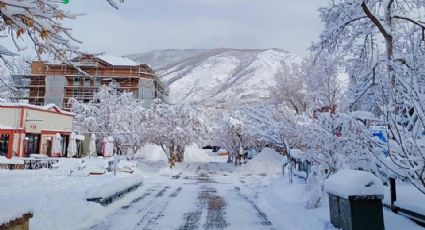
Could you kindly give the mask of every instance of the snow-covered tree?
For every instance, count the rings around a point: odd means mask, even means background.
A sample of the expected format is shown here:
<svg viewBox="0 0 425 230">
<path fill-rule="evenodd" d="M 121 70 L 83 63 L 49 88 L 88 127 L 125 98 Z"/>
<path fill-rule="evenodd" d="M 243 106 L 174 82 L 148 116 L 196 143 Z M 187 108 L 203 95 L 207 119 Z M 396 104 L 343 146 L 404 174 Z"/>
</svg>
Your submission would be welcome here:
<svg viewBox="0 0 425 230">
<path fill-rule="evenodd" d="M 222 118 L 217 125 L 215 133 L 220 144 L 224 146 L 229 152 L 233 159 L 234 159 L 235 165 L 241 162 L 240 157 L 244 152 L 244 148 L 250 147 L 250 143 L 251 139 L 247 128 L 244 123 L 242 115 L 240 110 L 236 110 L 231 112 Z"/>
<path fill-rule="evenodd" d="M 12 96 L 15 90 L 16 90 L 11 83 L 11 79 L 10 72 L 7 68 L 0 66 L 0 102 L 10 102 L 10 96 Z"/>
<path fill-rule="evenodd" d="M 392 164 L 385 164 L 392 172 L 396 172 L 398 176 L 411 182 L 417 188 L 425 194 L 425 152 L 424 135 L 425 125 L 424 94 L 423 90 L 424 78 L 423 55 L 425 47 L 425 19 L 425 2 L 421 0 L 376 0 L 372 1 L 358 0 L 336 0 L 331 2 L 329 7 L 321 9 L 321 15 L 326 27 L 321 36 L 321 41 L 315 45 L 315 51 L 328 50 L 333 51 L 346 59 L 346 68 L 350 75 L 350 100 L 348 108 L 367 108 L 374 113 L 383 117 L 385 123 L 388 127 L 389 145 L 389 154 Z M 382 155 L 376 152 L 377 157 Z"/>
<path fill-rule="evenodd" d="M 301 65 L 293 67 L 292 69 L 288 68 L 284 69 L 282 73 L 279 77 L 276 77 L 276 85 L 271 91 L 272 97 L 276 104 L 280 104 L 284 103 L 298 114 L 303 113 L 306 109 L 306 103 L 305 98 L 306 94 L 306 90 L 305 86 L 303 69 L 300 67 L 306 65 L 303 62 Z"/>
<path fill-rule="evenodd" d="M 303 153 L 301 157 L 309 162 L 313 165 L 312 172 L 307 181 L 308 187 L 308 192 L 311 196 L 306 205 L 311 208 L 319 206 L 323 193 L 323 182 L 331 175 L 335 173 L 340 169 L 345 167 L 355 169 L 372 170 L 371 157 L 372 159 L 371 149 L 367 142 L 362 141 L 366 128 L 363 123 L 350 114 L 339 113 L 333 114 L 329 112 L 315 114 L 316 118 L 298 127 L 298 132 L 301 148 Z M 371 136 L 370 130 L 367 135 Z M 317 191 L 322 191 L 322 193 L 317 193 Z"/>
<path fill-rule="evenodd" d="M 343 92 L 342 89 L 341 83 L 338 78 L 339 76 L 338 62 L 339 57 L 335 57 L 330 54 L 325 52 L 321 52 L 314 56 L 309 59 L 303 66 L 303 74 L 302 78 L 304 79 L 306 90 L 306 96 L 305 100 L 310 110 L 314 110 L 326 107 L 330 108 L 334 106 L 339 103 Z"/>
<path fill-rule="evenodd" d="M 258 104 L 260 105 L 246 107 L 242 109 L 243 119 L 246 128 L 252 139 L 262 144 L 262 147 L 267 146 L 282 154 L 290 153 L 290 150 L 297 147 L 299 142 L 297 135 L 296 135 L 298 123 L 302 121 L 305 117 L 292 112 L 292 110 L 283 104 Z"/>
<path fill-rule="evenodd" d="M 106 137 L 111 136 L 113 137 L 118 148 L 117 150 L 120 151 L 120 144 L 124 143 L 140 147 L 143 143 L 143 139 L 138 136 L 144 133 L 138 130 L 143 127 L 144 123 L 145 110 L 140 102 L 138 102 L 132 93 L 128 92 L 120 92 L 112 85 L 110 86 L 102 86 L 96 94 L 91 102 L 87 103 L 80 102 L 74 99 L 69 100 L 72 106 L 72 111 L 76 113 L 75 122 L 75 130 L 82 132 L 95 133 L 98 139 L 101 140 Z"/>
<path fill-rule="evenodd" d="M 149 118 L 147 127 L 149 134 L 149 142 L 161 146 L 167 156 L 171 168 L 175 167 L 176 162 L 182 162 L 184 158 L 185 147 L 188 145 L 202 142 L 208 133 L 208 129 L 204 115 L 201 111 L 187 104 L 168 104 L 164 103 L 154 105 L 148 116 Z"/>
<path fill-rule="evenodd" d="M 72 44 L 74 42 L 81 43 L 71 35 L 72 29 L 62 23 L 67 19 L 74 20 L 79 15 L 68 12 L 61 9 L 61 2 L 56 0 L 8 0 L 6 1 L 0 1 L 0 36 L 10 38 L 19 52 L 26 48 L 19 44 L 19 40 L 30 40 L 34 46 L 37 55 L 48 53 L 52 54 L 59 59 L 66 60 L 66 55 L 70 52 L 76 52 L 78 48 Z M 5 57 L 17 55 L 16 54 L 0 44 L 0 58 L 4 63 L 9 64 Z M 113 7 L 118 8 L 117 3 L 113 0 L 105 0 Z"/>
</svg>

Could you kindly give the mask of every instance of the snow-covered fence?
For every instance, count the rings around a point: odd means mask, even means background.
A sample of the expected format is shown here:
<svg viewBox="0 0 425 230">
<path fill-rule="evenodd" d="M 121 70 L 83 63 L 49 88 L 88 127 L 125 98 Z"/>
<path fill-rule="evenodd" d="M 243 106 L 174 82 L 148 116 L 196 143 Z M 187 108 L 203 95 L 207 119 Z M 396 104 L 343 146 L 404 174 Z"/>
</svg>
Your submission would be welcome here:
<svg viewBox="0 0 425 230">
<path fill-rule="evenodd" d="M 292 162 L 293 167 L 295 167 L 294 174 L 294 175 L 299 177 L 305 180 L 307 180 L 308 177 L 311 172 L 311 166 L 312 166 L 311 162 L 306 159 L 303 158 L 302 155 L 301 151 L 297 149 L 293 149 L 292 151 L 291 149 L 290 159 Z"/>
<path fill-rule="evenodd" d="M 24 158 L 23 161 L 24 161 L 25 169 L 31 169 L 35 170 L 39 169 L 46 168 L 52 169 L 59 161 L 59 159 L 47 158 L 40 159 L 32 158 Z"/>
<path fill-rule="evenodd" d="M 418 210 L 413 207 L 408 208 L 406 207 L 401 207 L 397 205 L 396 180 L 395 178 L 390 178 L 390 203 L 384 203 L 385 207 L 400 215 L 402 215 L 414 221 L 423 226 L 425 226 L 425 213 L 423 213 L 419 210 Z"/>
<path fill-rule="evenodd" d="M 7 157 L 0 156 L 0 169 L 10 169 L 8 170 L 24 169 L 24 163 L 22 160 L 14 158 L 10 159 L 5 158 Z"/>
<path fill-rule="evenodd" d="M 126 178 L 112 184 L 108 184 L 100 189 L 100 190 L 90 192 L 87 196 L 90 197 L 85 200 L 92 202 L 96 202 L 99 203 L 104 206 L 111 204 L 113 202 L 128 193 L 135 190 L 143 184 L 143 182 L 141 178 L 137 178 L 129 177 L 131 178 Z"/>
</svg>

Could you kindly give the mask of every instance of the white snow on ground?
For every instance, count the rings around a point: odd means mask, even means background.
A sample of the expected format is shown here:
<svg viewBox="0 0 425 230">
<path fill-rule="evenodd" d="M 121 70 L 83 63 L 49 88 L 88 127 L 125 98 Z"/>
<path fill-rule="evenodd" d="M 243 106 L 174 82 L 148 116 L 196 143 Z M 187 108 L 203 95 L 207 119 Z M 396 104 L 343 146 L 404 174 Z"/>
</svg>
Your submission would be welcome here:
<svg viewBox="0 0 425 230">
<path fill-rule="evenodd" d="M 136 174 L 120 173 L 115 176 L 109 174 L 94 176 L 86 176 L 86 174 L 79 172 L 78 167 L 81 167 L 81 159 L 60 159 L 57 169 L 53 170 L 48 169 L 36 170 L 0 170 L 0 223 L 8 221 L 28 211 L 33 211 L 34 216 L 30 221 L 31 229 L 83 229 L 99 221 L 99 219 L 118 208 L 130 198 L 131 196 L 118 202 L 106 208 L 96 203 L 85 201 L 90 192 L 104 192 L 107 188 L 110 191 L 122 188 L 121 179 L 133 180 Z M 138 177 L 140 181 L 140 175 Z"/>
<path fill-rule="evenodd" d="M 411 185 L 407 183 L 401 181 L 397 181 L 396 184 L 396 191 L 397 197 L 396 206 L 417 212 L 425 214 L 425 195 Z M 390 191 L 390 187 L 388 186 L 384 188 L 385 190 L 385 197 L 383 202 L 387 204 L 390 204 L 390 196 L 391 198 Z"/>
<path fill-rule="evenodd" d="M 261 172 L 269 172 L 263 178 L 259 178 L 254 175 L 245 174 L 242 178 L 245 187 L 241 187 L 241 192 L 250 197 L 256 197 L 256 202 L 261 210 L 262 209 L 274 226 L 290 230 L 300 230 L 335 229 L 330 222 L 328 201 L 327 196 L 323 201 L 321 207 L 314 209 L 307 209 L 305 206 L 307 200 L 306 185 L 304 180 L 294 177 L 294 182 L 290 186 L 288 175 L 287 171 L 284 176 L 277 176 L 282 173 L 278 163 L 272 163 L 269 159 L 280 160 L 281 156 L 277 154 L 273 154 L 273 150 L 265 149 L 244 167 L 251 171 L 257 169 Z M 405 229 L 422 229 L 422 228 L 406 218 L 384 209 L 384 214 L 385 228 L 394 230 Z M 417 196 L 416 200 L 421 200 Z M 423 200 L 425 196 L 421 195 Z M 346 181 L 355 182 L 350 180 Z"/>
<path fill-rule="evenodd" d="M 326 197 L 321 207 L 314 209 L 306 209 L 305 205 L 307 198 L 305 191 L 305 182 L 301 179 L 295 179 L 293 184 L 289 185 L 289 181 L 287 176 L 286 176 L 273 179 L 268 187 L 258 190 L 257 188 L 247 192 L 258 197 L 258 205 L 269 217 L 271 222 L 276 226 L 284 226 L 285 229 L 292 230 L 300 230 L 335 229 L 330 222 L 328 201 Z M 408 219 L 384 209 L 384 215 L 385 229 L 399 230 L 400 229 L 424 229 Z"/>
<path fill-rule="evenodd" d="M 295 178 L 293 184 L 289 185 L 287 174 L 281 175 L 281 156 L 269 149 L 265 149 L 245 165 L 237 168 L 232 164 L 221 162 L 186 162 L 179 164 L 173 170 L 169 169 L 166 161 L 148 161 L 139 159 L 134 162 L 123 162 L 122 165 L 131 165 L 137 163 L 138 170 L 133 174 L 120 173 L 116 176 L 110 173 L 99 176 L 88 176 L 76 173 L 81 165 L 81 159 L 62 159 L 57 169 L 53 170 L 44 169 L 35 171 L 27 170 L 14 171 L 0 170 L 0 216 L 2 221 L 30 210 L 34 212 L 34 216 L 30 221 L 31 229 L 133 229 L 137 228 L 156 229 L 203 229 L 207 227 L 223 229 L 272 229 L 317 230 L 334 229 L 330 223 L 327 199 L 324 200 L 321 207 L 309 210 L 305 208 L 306 197 L 304 180 Z M 143 186 L 130 194 L 108 206 L 104 207 L 99 204 L 85 201 L 88 195 L 118 188 L 129 181 L 137 180 L 141 174 L 144 178 Z M 413 222 L 403 217 L 384 210 L 385 225 L 386 229 L 422 229 Z M 226 157 L 219 158 L 193 147 L 187 149 L 197 156 L 202 151 L 216 161 L 227 159 Z M 412 193 L 406 189 L 399 187 L 408 194 Z M 206 160 L 202 154 L 200 160 Z"/>
</svg>

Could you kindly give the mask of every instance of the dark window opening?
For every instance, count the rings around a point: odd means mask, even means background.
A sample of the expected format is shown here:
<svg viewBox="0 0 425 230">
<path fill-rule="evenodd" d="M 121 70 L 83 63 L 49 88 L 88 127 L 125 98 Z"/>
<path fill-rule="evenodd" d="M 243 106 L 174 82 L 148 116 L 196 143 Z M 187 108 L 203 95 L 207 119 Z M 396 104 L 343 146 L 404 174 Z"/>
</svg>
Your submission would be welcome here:
<svg viewBox="0 0 425 230">
<path fill-rule="evenodd" d="M 5 134 L 0 134 L 0 156 L 5 156 L 6 158 L 8 153 L 9 139 L 9 135 Z"/>
<path fill-rule="evenodd" d="M 32 154 L 37 154 L 39 153 L 39 149 L 40 135 L 38 134 L 26 134 L 25 139 L 25 150 L 24 155 L 25 157 L 29 157 Z"/>
</svg>

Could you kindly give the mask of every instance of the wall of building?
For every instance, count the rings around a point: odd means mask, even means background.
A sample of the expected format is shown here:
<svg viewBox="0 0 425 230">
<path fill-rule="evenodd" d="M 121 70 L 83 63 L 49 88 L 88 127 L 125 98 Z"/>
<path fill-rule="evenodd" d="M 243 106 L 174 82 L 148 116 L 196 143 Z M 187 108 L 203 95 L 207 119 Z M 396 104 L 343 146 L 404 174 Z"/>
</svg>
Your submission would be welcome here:
<svg viewBox="0 0 425 230">
<path fill-rule="evenodd" d="M 21 115 L 21 108 L 11 107 L 2 107 L 0 110 L 0 124 L 11 128 L 18 128 L 20 127 Z"/>
<path fill-rule="evenodd" d="M 31 109 L 26 109 L 24 113 L 24 128 L 27 133 L 35 133 L 40 134 L 44 130 L 49 131 L 68 132 L 72 131 L 73 120 L 73 116 L 69 115 L 55 113 L 53 112 L 33 110 Z"/>
</svg>

